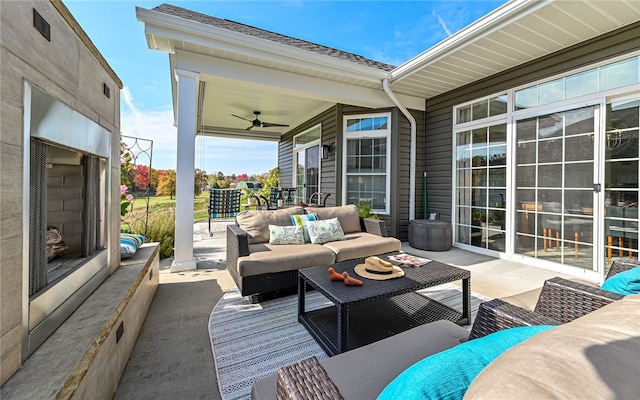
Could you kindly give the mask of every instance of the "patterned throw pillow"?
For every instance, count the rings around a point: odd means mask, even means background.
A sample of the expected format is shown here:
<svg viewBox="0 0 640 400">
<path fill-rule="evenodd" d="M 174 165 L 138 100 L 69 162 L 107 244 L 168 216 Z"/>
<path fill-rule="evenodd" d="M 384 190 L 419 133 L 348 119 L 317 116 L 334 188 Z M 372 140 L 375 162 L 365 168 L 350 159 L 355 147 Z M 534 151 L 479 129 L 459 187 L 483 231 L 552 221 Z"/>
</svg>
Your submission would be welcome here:
<svg viewBox="0 0 640 400">
<path fill-rule="evenodd" d="M 303 235 L 303 228 L 298 226 L 283 226 L 269 225 L 269 232 L 270 236 L 269 241 L 270 244 L 278 245 L 291 244 L 303 244 L 305 243 Z"/>
<path fill-rule="evenodd" d="M 303 230 L 303 235 L 306 243 L 310 243 L 310 238 L 307 225 L 308 221 L 317 221 L 318 219 L 317 214 L 313 213 L 308 214 L 301 214 L 291 215 L 291 219 L 292 225 L 297 226 L 302 226 Z"/>
<path fill-rule="evenodd" d="M 320 244 L 335 241 L 345 240 L 345 236 L 341 226 L 337 217 L 332 219 L 307 222 L 307 225 L 311 243 L 316 244 Z"/>
</svg>

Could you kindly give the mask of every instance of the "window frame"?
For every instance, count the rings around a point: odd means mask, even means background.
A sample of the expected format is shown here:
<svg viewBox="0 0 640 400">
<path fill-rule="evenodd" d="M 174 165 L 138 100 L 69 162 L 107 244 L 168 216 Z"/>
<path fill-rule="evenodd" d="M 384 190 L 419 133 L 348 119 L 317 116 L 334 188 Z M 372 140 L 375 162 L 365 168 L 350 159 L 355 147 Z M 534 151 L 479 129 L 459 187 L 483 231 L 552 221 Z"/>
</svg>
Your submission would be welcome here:
<svg viewBox="0 0 640 400">
<path fill-rule="evenodd" d="M 349 176 L 385 176 L 385 195 L 384 199 L 385 205 L 385 209 L 370 209 L 377 214 L 390 215 L 391 186 L 389 177 L 391 170 L 391 129 L 392 125 L 391 112 L 383 112 L 379 113 L 355 114 L 343 115 L 342 162 L 342 204 L 347 204 L 347 182 Z M 354 139 L 358 140 L 365 139 L 386 139 L 386 155 L 385 172 L 364 174 L 360 173 L 347 173 L 347 164 L 348 152 L 347 141 Z M 387 117 L 387 125 L 385 129 L 369 130 L 365 130 L 350 132 L 347 131 L 347 126 L 348 120 L 353 119 L 380 118 L 378 117 Z"/>
</svg>

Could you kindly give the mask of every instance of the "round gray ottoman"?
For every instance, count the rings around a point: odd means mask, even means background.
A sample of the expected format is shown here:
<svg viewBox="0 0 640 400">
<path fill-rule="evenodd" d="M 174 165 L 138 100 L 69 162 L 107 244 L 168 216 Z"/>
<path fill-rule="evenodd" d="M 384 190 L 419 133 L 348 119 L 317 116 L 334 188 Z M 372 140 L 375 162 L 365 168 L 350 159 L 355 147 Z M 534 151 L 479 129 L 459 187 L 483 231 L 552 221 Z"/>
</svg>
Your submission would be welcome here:
<svg viewBox="0 0 640 400">
<path fill-rule="evenodd" d="M 450 249 L 452 245 L 452 236 L 451 223 L 438 220 L 414 220 L 410 222 L 408 229 L 409 243 L 411 247 L 423 250 L 436 251 L 445 251 Z"/>
</svg>

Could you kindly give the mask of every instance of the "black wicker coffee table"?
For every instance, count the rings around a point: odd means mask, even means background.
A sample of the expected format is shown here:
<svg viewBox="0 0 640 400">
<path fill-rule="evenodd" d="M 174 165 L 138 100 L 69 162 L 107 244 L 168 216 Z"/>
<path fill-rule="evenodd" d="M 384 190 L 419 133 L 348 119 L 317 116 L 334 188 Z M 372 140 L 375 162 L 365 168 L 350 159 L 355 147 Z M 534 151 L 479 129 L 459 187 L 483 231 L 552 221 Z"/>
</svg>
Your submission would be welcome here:
<svg viewBox="0 0 640 400">
<path fill-rule="evenodd" d="M 327 266 L 323 266 L 299 269 L 298 278 L 298 319 L 327 353 L 331 356 L 386 338 L 419 325 L 443 319 L 450 320 L 462 325 L 470 324 L 470 272 L 466 270 L 435 261 L 430 262 L 420 267 L 404 268 L 405 277 L 381 281 L 360 278 L 354 271 L 354 267 L 365 260 L 360 259 L 334 264 L 333 268 L 340 273 L 345 271 L 364 282 L 363 286 L 347 286 L 343 282 L 330 280 Z M 462 313 L 414 291 L 450 282 L 462 280 Z M 316 289 L 331 301 L 335 306 L 309 311 L 305 310 L 305 297 L 307 284 Z M 378 256 L 386 260 L 386 256 L 398 253 Z"/>
</svg>

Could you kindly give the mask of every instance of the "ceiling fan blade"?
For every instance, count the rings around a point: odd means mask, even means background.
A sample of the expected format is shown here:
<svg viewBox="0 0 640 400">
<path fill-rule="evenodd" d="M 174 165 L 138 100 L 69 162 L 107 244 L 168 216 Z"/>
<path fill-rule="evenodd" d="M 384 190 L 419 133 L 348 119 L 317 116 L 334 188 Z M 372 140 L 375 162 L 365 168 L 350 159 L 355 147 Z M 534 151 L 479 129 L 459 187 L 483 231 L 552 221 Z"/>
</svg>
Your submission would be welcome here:
<svg viewBox="0 0 640 400">
<path fill-rule="evenodd" d="M 251 122 L 253 121 L 251 120 L 234 114 L 230 114 L 233 116 L 237 118 L 239 118 L 246 121 Z"/>
<path fill-rule="evenodd" d="M 246 130 L 250 130 L 255 126 L 253 125 L 250 126 L 244 129 Z"/>
<path fill-rule="evenodd" d="M 266 128 L 271 127 L 289 127 L 289 125 L 283 124 L 279 124 L 264 122 L 262 122 L 262 127 Z"/>
</svg>

